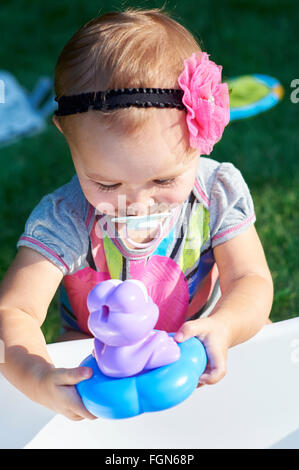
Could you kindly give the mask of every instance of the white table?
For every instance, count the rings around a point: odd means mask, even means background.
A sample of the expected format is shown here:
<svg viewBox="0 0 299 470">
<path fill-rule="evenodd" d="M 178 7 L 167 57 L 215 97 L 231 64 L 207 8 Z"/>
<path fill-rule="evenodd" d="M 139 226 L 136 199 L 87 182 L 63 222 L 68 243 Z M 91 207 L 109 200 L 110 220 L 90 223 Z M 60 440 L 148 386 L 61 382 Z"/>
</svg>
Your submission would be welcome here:
<svg viewBox="0 0 299 470">
<path fill-rule="evenodd" d="M 182 449 L 249 448 L 253 449 L 266 448 L 299 448 L 299 317 L 265 326 L 254 338 L 229 350 L 227 375 L 217 384 L 200 388 L 181 404 L 165 411 L 145 414 L 125 420 L 114 420 L 98 419 L 93 421 L 85 420 L 77 422 L 69 420 L 61 415 L 56 415 L 45 408 L 32 402 L 8 383 L 4 377 L 0 375 L 0 448 L 55 449 L 60 448 L 147 449 Z M 47 346 L 56 367 L 76 367 L 92 350 L 92 340 L 84 340 L 52 344 Z"/>
</svg>

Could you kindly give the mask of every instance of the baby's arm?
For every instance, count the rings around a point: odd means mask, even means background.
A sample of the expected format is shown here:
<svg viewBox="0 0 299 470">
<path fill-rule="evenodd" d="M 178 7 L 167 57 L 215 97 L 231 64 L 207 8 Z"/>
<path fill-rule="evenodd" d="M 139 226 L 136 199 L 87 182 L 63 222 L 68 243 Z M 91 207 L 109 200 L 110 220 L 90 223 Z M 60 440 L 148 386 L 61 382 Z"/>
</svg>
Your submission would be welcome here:
<svg viewBox="0 0 299 470">
<path fill-rule="evenodd" d="M 219 279 L 222 296 L 209 317 L 188 322 L 184 324 L 175 337 L 179 341 L 178 333 L 183 333 L 182 342 L 192 336 L 197 336 L 204 342 L 208 356 L 208 365 L 207 369 L 200 379 L 200 383 L 215 383 L 226 374 L 226 366 L 227 348 L 243 342 L 255 335 L 265 324 L 270 314 L 273 297 L 273 286 L 271 276 L 259 238 L 254 227 L 250 226 L 246 231 L 232 239 L 214 248 L 214 254 L 219 272 Z"/>
<path fill-rule="evenodd" d="M 83 405 L 74 387 L 66 387 L 66 385 L 73 385 L 85 378 L 84 372 L 91 376 L 90 369 L 81 367 L 73 369 L 55 369 L 47 351 L 45 339 L 40 328 L 46 316 L 49 305 L 62 279 L 62 272 L 52 263 L 38 253 L 26 247 L 21 247 L 0 285 L 0 338 L 4 342 L 5 352 L 5 362 L 0 365 L 0 371 L 14 386 L 31 399 L 43 405 L 72 419 L 93 418 Z"/>
</svg>

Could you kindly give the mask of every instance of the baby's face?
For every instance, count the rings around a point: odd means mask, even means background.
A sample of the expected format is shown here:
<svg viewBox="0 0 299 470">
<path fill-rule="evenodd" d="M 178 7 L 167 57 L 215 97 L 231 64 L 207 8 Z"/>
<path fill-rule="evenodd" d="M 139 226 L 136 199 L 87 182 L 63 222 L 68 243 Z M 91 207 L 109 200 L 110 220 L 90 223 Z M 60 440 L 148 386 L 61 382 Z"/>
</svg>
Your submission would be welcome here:
<svg viewBox="0 0 299 470">
<path fill-rule="evenodd" d="M 139 133 L 129 136 L 116 129 L 107 129 L 95 115 L 96 111 L 92 111 L 81 115 L 70 116 L 74 124 L 73 138 L 67 138 L 74 164 L 84 195 L 91 204 L 101 212 L 111 215 L 143 215 L 153 212 L 161 212 L 181 204 L 186 200 L 191 191 L 194 184 L 199 157 L 198 153 L 186 157 L 186 143 L 189 139 L 186 123 L 185 113 L 177 110 L 157 110 L 151 110 L 153 118 L 142 129 Z"/>
</svg>

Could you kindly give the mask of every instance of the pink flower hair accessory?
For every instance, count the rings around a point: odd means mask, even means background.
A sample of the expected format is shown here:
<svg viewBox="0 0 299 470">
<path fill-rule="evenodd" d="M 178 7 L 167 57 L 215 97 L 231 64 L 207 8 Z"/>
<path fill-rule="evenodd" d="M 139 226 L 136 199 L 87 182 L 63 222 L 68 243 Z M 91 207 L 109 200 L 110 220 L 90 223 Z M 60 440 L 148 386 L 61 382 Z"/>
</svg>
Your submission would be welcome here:
<svg viewBox="0 0 299 470">
<path fill-rule="evenodd" d="M 192 56 L 184 61 L 185 67 L 178 79 L 179 84 L 184 93 L 182 101 L 187 110 L 186 120 L 190 135 L 190 146 L 199 149 L 201 154 L 208 155 L 212 152 L 214 146 L 221 138 L 225 127 L 228 123 L 230 118 L 229 99 L 229 93 L 227 84 L 221 82 L 222 67 L 209 60 L 208 54 L 204 52 L 200 53 L 193 53 Z"/>
</svg>

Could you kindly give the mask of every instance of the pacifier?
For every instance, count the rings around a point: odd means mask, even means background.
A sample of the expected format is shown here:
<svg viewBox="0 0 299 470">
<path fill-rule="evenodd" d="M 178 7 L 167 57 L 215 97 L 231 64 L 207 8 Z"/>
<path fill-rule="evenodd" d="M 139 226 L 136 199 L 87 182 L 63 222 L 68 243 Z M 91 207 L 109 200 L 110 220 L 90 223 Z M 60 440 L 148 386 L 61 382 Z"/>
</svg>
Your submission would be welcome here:
<svg viewBox="0 0 299 470">
<path fill-rule="evenodd" d="M 157 238 L 161 235 L 162 231 L 162 218 L 168 217 L 172 215 L 173 211 L 164 212 L 148 214 L 141 216 L 131 216 L 115 217 L 111 219 L 112 222 L 117 223 L 121 223 L 125 224 L 125 237 L 126 241 L 130 242 L 134 246 L 140 248 L 151 246 L 155 241 L 155 239 L 150 241 L 151 242 L 139 243 L 134 241 L 130 238 L 128 233 L 128 229 L 140 231 L 145 230 L 157 228 L 158 232 L 156 236 Z"/>
</svg>

